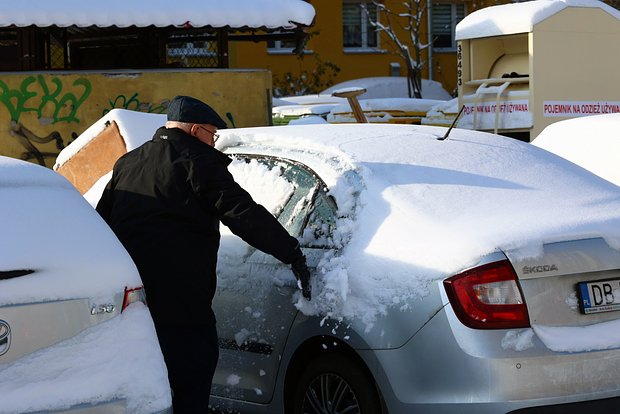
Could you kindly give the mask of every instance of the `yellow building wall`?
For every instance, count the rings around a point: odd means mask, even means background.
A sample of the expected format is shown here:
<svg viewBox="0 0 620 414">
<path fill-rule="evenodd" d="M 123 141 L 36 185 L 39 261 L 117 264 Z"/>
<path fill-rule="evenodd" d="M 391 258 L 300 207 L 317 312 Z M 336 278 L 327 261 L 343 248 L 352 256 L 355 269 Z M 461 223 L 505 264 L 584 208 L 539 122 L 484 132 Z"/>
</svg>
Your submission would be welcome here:
<svg viewBox="0 0 620 414">
<path fill-rule="evenodd" d="M 394 54 L 395 49 L 389 40 L 382 35 L 379 41 L 379 52 L 363 52 L 343 51 L 342 0 L 313 0 L 311 3 L 316 11 L 315 25 L 308 32 L 319 32 L 311 37 L 306 48 L 314 53 L 306 54 L 302 60 L 291 54 L 268 53 L 266 42 L 257 43 L 247 42 L 235 42 L 230 45 L 230 52 L 229 61 L 230 67 L 241 68 L 266 68 L 273 72 L 274 79 L 280 78 L 287 72 L 294 74 L 299 74 L 305 71 L 309 72 L 316 68 L 316 57 L 323 61 L 329 61 L 335 63 L 341 70 L 333 81 L 336 83 L 361 77 L 390 76 L 390 62 L 396 62 L 400 64 L 400 76 L 406 76 L 406 66 L 404 60 L 399 56 Z M 449 71 L 450 59 L 456 61 L 456 57 L 447 55 L 435 57 L 442 65 L 442 78 L 449 79 L 455 71 Z M 402 2 L 398 0 L 385 0 L 384 4 L 394 11 L 403 9 Z M 421 32 L 423 42 L 427 42 L 427 20 L 424 16 Z M 408 39 L 404 31 L 399 31 L 399 39 Z M 423 77 L 428 79 L 428 66 L 425 66 Z M 423 60 L 428 59 L 427 52 L 423 52 Z M 455 79 L 451 82 L 455 86 Z"/>
<path fill-rule="evenodd" d="M 164 113 L 170 100 L 177 95 L 191 95 L 208 103 L 226 120 L 229 127 L 268 126 L 270 119 L 271 74 L 268 70 L 196 70 L 184 71 L 99 72 L 95 73 L 81 72 L 48 74 L 24 72 L 0 74 L 0 155 L 23 159 L 51 167 L 61 149 L 72 141 L 96 121 L 113 108 L 122 108 L 151 113 Z"/>
<path fill-rule="evenodd" d="M 390 76 L 390 62 L 400 63 L 400 76 L 406 76 L 406 67 L 402 58 L 393 54 L 394 49 L 389 40 L 381 35 L 379 46 L 385 53 L 370 53 L 344 52 L 342 41 L 342 0 L 310 0 L 316 11 L 315 25 L 308 31 L 320 33 L 309 41 L 307 48 L 315 53 L 306 55 L 302 61 L 289 54 L 280 54 L 268 53 L 266 42 L 257 43 L 245 42 L 232 43 L 230 47 L 230 67 L 247 68 L 265 68 L 271 70 L 275 79 L 282 78 L 285 73 L 299 74 L 305 71 L 310 73 L 316 66 L 316 55 L 323 61 L 331 61 L 341 68 L 341 72 L 334 78 L 335 83 L 362 77 L 379 76 Z M 456 92 L 457 84 L 457 62 L 456 51 L 432 51 L 430 62 L 427 48 L 423 53 L 423 61 L 427 62 L 423 70 L 422 77 L 440 82 L 448 92 Z M 512 0 L 440 0 L 433 3 L 465 3 L 466 15 L 483 8 L 508 3 Z M 428 43 L 428 18 L 425 12 L 422 18 L 421 42 Z M 401 0 L 383 0 L 385 6 L 395 11 L 404 11 Z M 403 31 L 398 34 L 401 41 L 408 38 Z M 604 2 L 613 6 L 618 6 L 614 0 L 605 0 Z M 429 68 L 433 70 L 429 77 Z"/>
</svg>

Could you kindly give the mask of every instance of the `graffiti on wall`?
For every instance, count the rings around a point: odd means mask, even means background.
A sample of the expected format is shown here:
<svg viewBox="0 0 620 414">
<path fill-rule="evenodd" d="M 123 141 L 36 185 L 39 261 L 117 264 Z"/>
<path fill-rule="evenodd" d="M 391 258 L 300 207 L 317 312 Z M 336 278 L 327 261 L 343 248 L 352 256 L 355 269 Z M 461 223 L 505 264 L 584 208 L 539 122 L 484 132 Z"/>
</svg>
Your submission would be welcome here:
<svg viewBox="0 0 620 414">
<path fill-rule="evenodd" d="M 155 104 L 148 102 L 141 102 L 138 98 L 139 93 L 135 92 L 129 99 L 126 95 L 119 95 L 113 100 L 109 100 L 109 107 L 103 110 L 102 115 L 105 115 L 113 109 L 118 108 L 150 113 L 162 114 L 166 112 L 170 101 L 169 99 L 165 99 L 160 102 L 161 103 Z M 226 112 L 226 117 L 233 128 L 236 128 L 234 117 L 231 112 Z"/>
<path fill-rule="evenodd" d="M 159 104 L 155 104 L 148 102 L 141 102 L 138 98 L 139 93 L 135 92 L 129 99 L 126 95 L 119 95 L 113 100 L 109 100 L 110 107 L 103 110 L 102 115 L 106 115 L 111 110 L 116 108 L 132 110 L 141 112 L 161 114 L 166 112 L 169 103 L 169 99 L 162 100 Z"/>
<path fill-rule="evenodd" d="M 114 108 L 161 114 L 166 112 L 171 97 L 178 93 L 190 93 L 199 98 L 206 98 L 208 103 L 219 110 L 230 127 L 267 125 L 269 121 L 269 104 L 265 97 L 270 98 L 271 77 L 268 71 L 261 70 L 254 72 L 225 72 L 219 71 L 189 72 L 149 72 L 127 75 L 121 74 L 77 72 L 71 73 L 0 73 L 0 154 L 51 166 L 60 150 L 68 145 L 90 126 Z"/>
<path fill-rule="evenodd" d="M 91 92 L 92 88 L 90 81 L 85 78 L 76 78 L 70 86 L 74 90 L 68 90 L 58 76 L 47 79 L 42 75 L 25 76 L 18 88 L 12 90 L 4 81 L 0 80 L 0 102 L 8 110 L 10 117 L 9 135 L 17 140 L 24 150 L 21 156 L 23 160 L 35 160 L 41 165 L 45 165 L 45 158 L 55 157 L 58 153 L 40 151 L 35 144 L 46 144 L 55 140 L 57 150 L 63 149 L 65 145 L 63 139 L 58 131 L 54 131 L 45 136 L 38 136 L 20 122 L 20 118 L 24 113 L 34 112 L 41 124 L 72 123 L 79 123 L 80 120 L 77 115 L 79 108 L 87 99 Z"/>
</svg>

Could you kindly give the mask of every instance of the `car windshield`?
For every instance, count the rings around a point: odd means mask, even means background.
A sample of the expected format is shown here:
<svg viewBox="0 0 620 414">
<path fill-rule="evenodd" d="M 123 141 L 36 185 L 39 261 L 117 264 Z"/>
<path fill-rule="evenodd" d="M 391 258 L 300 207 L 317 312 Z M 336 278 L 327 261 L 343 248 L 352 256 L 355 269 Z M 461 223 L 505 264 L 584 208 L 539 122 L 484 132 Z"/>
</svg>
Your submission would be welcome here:
<svg viewBox="0 0 620 414">
<path fill-rule="evenodd" d="M 290 233 L 295 236 L 301 236 L 304 229 L 312 228 L 311 233 L 316 235 L 315 239 L 325 236 L 325 231 L 318 230 L 324 227 L 324 222 L 334 222 L 335 206 L 333 202 L 320 197 L 317 204 L 320 208 L 312 214 L 312 226 L 307 226 L 310 219 L 309 213 L 316 199 L 320 189 L 326 187 L 319 178 L 308 169 L 300 164 L 278 158 L 238 155 L 229 168 L 235 179 L 241 186 L 247 189 L 255 200 L 267 208 Z"/>
</svg>

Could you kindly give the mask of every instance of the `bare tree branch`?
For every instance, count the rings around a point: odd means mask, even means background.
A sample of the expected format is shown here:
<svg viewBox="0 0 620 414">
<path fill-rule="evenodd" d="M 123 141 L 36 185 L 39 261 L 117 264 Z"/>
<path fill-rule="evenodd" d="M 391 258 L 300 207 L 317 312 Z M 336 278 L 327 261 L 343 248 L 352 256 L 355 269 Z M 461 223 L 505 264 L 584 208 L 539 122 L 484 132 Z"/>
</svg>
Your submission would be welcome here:
<svg viewBox="0 0 620 414">
<path fill-rule="evenodd" d="M 386 36 L 397 50 L 397 54 L 404 60 L 407 70 L 409 97 L 422 98 L 421 76 L 421 72 L 426 62 L 422 60 L 421 52 L 425 49 L 429 47 L 431 43 L 422 43 L 420 39 L 421 27 L 428 0 L 407 0 L 402 3 L 405 11 L 401 12 L 395 12 L 388 8 L 377 0 L 371 0 L 372 4 L 376 7 L 378 16 L 372 16 L 364 4 L 360 5 L 365 12 L 371 26 L 375 27 L 375 31 Z M 398 36 L 393 28 L 398 28 L 402 32 L 407 33 L 407 38 L 403 42 Z"/>
</svg>

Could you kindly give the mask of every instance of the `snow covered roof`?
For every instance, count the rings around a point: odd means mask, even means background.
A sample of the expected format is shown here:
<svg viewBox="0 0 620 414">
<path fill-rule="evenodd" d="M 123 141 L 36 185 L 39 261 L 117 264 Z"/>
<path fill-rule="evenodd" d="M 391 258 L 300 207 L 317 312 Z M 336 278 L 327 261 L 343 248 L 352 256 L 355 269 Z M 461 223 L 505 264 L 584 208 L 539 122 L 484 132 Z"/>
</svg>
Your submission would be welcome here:
<svg viewBox="0 0 620 414">
<path fill-rule="evenodd" d="M 468 39 L 531 32 L 535 25 L 569 7 L 594 8 L 602 9 L 620 21 L 620 11 L 598 0 L 535 0 L 521 3 L 506 4 L 484 8 L 474 12 L 464 18 L 456 27 L 456 40 Z"/>
<path fill-rule="evenodd" d="M 311 25 L 315 15 L 314 7 L 302 0 L 229 0 L 224 2 L 216 0 L 185 0 L 181 1 L 157 0 L 109 0 L 102 2 L 75 0 L 61 0 L 53 2 L 46 0 L 4 0 L 0 14 L 0 26 L 34 26 L 45 27 L 54 25 L 62 27 L 73 26 L 85 27 L 92 26 L 107 27 L 114 26 L 121 27 L 136 26 L 141 27 L 153 25 L 160 27 L 173 26 L 210 27 L 255 28 L 292 28 L 302 25 Z"/>
</svg>

